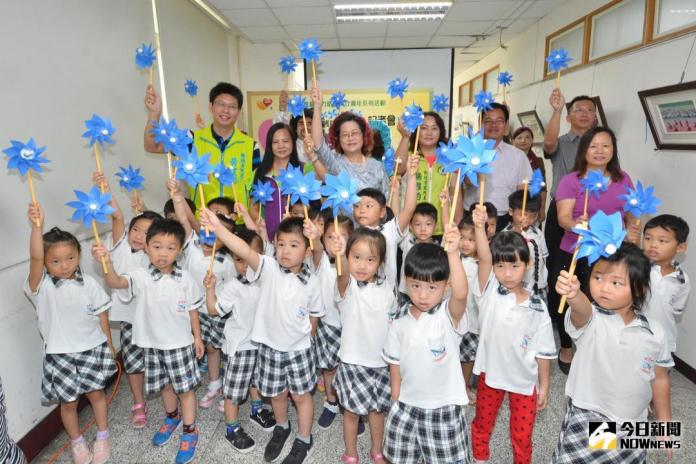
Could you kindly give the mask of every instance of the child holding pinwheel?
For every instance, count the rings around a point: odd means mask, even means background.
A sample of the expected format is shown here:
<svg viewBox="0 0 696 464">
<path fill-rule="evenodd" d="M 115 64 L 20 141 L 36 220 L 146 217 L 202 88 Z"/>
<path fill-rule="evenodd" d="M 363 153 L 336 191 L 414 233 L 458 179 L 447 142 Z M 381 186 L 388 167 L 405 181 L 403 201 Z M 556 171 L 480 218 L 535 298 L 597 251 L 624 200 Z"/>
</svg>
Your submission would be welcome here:
<svg viewBox="0 0 696 464">
<path fill-rule="evenodd" d="M 91 275 L 84 274 L 79 266 L 81 247 L 76 237 L 56 227 L 43 234 L 44 213 L 40 205 L 34 202 L 30 204 L 28 215 L 31 222 L 29 275 L 24 285 L 24 291 L 36 309 L 41 334 L 44 341 L 43 376 L 41 388 L 43 402 L 59 402 L 64 429 L 70 438 L 73 459 L 76 464 L 105 463 L 111 455 L 111 442 L 109 437 L 107 403 L 104 391 L 107 382 L 116 372 L 115 355 L 108 322 L 108 311 L 111 307 L 111 299 Z M 97 427 L 97 437 L 91 452 L 80 431 L 77 409 L 78 401 L 82 394 L 86 395 L 93 409 Z"/>
</svg>

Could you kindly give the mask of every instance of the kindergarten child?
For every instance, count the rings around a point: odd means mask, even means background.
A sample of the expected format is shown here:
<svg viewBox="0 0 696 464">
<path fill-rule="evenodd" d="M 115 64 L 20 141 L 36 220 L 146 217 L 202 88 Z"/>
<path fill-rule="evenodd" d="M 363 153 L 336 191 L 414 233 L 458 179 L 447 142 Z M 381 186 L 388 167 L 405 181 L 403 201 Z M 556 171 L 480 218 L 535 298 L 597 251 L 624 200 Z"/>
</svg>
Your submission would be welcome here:
<svg viewBox="0 0 696 464">
<path fill-rule="evenodd" d="M 532 434 L 537 411 L 544 409 L 548 401 L 550 373 L 550 360 L 557 356 L 551 321 L 544 302 L 537 294 L 531 293 L 523 285 L 530 257 L 526 241 L 518 232 L 500 232 L 494 236 L 489 245 L 488 238 L 484 229 L 487 217 L 483 207 L 478 205 L 472 213 L 475 230 L 476 247 L 478 258 L 478 284 L 473 289 L 479 309 L 480 337 L 473 372 L 479 375 L 475 416 L 472 423 L 472 443 L 474 460 L 487 461 L 490 455 L 489 443 L 497 415 L 506 393 L 509 397 L 510 407 L 510 430 L 514 464 L 530 463 L 532 458 Z"/>
<path fill-rule="evenodd" d="M 406 232 L 399 243 L 399 247 L 402 251 L 402 260 L 401 273 L 398 290 L 401 296 L 401 303 L 405 302 L 407 295 L 403 262 L 411 248 L 417 243 L 433 243 L 433 237 L 438 221 L 438 210 L 431 204 L 426 202 L 422 202 L 417 204 L 410 222 L 410 230 Z"/>
<path fill-rule="evenodd" d="M 568 404 L 558 443 L 551 460 L 552 463 L 646 463 L 646 450 L 606 449 L 596 452 L 589 447 L 588 422 L 647 421 L 648 407 L 652 401 L 657 421 L 671 421 L 669 368 L 674 365 L 665 331 L 659 323 L 643 315 L 640 311 L 650 290 L 650 262 L 636 245 L 625 242 L 607 258 L 600 257 L 591 269 L 589 288 L 593 302 L 582 292 L 576 275 L 571 279 L 566 271 L 561 271 L 556 284 L 557 294 L 567 296 L 569 305 L 565 318 L 566 329 L 575 342 L 577 348 L 565 388 Z M 672 450 L 666 450 L 669 459 Z"/>
<path fill-rule="evenodd" d="M 161 391 L 165 415 L 163 424 L 151 440 L 154 446 L 162 446 L 167 443 L 183 419 L 183 432 L 175 462 L 179 464 L 185 464 L 193 461 L 198 440 L 198 430 L 195 425 L 196 413 L 196 399 L 194 389 L 201 379 L 195 359 L 202 357 L 204 351 L 197 309 L 203 304 L 204 296 L 190 274 L 179 266 L 176 260 L 183 246 L 185 235 L 183 226 L 177 221 L 165 219 L 152 223 L 147 233 L 145 250 L 150 261 L 148 269 L 138 268 L 120 275 L 115 272 L 109 253 L 103 245 L 93 245 L 92 253 L 95 259 L 107 259 L 108 271 L 104 277 L 107 286 L 113 289 L 121 289 L 117 295 L 125 302 L 133 301 L 135 307 L 133 327 L 133 342 L 145 350 L 145 390 L 147 395 Z M 181 416 L 178 408 L 177 399 L 181 404 Z"/>
<path fill-rule="evenodd" d="M 490 202 L 484 202 L 483 206 L 487 215 L 486 228 L 486 234 L 489 240 L 495 235 L 497 228 L 497 214 L 498 212 L 496 207 Z M 478 203 L 474 203 L 469 207 L 469 212 L 473 213 Z"/>
<path fill-rule="evenodd" d="M 30 203 L 28 215 L 31 222 L 29 275 L 24 285 L 24 291 L 36 309 L 41 335 L 44 341 L 43 376 L 41 386 L 43 402 L 59 402 L 62 422 L 70 441 L 74 464 L 105 463 L 110 458 L 112 444 L 109 437 L 107 404 L 104 389 L 109 378 L 116 373 L 115 355 L 108 322 L 108 310 L 111 306 L 111 299 L 92 276 L 83 274 L 79 266 L 81 246 L 77 238 L 68 232 L 55 228 L 42 235 L 44 213 L 39 203 Z M 81 433 L 77 409 L 79 399 L 82 394 L 86 395 L 93 409 L 97 427 L 97 435 L 91 453 Z"/>
<path fill-rule="evenodd" d="M 384 454 L 392 463 L 470 463 L 467 440 L 467 429 L 464 408 L 468 402 L 458 357 L 461 335 L 466 332 L 467 279 L 459 257 L 459 234 L 456 227 L 449 225 L 445 227 L 444 241 L 447 252 L 437 245 L 424 243 L 416 244 L 408 253 L 405 263 L 405 272 L 409 302 L 400 309 L 398 318 L 392 322 L 383 351 L 383 358 L 389 365 L 391 376 L 391 396 L 393 401 L 386 420 Z M 445 298 L 448 280 L 451 285 L 451 297 Z"/>
<path fill-rule="evenodd" d="M 459 247 L 461 262 L 467 278 L 468 288 L 466 317 L 467 321 L 467 332 L 463 334 L 460 346 L 460 358 L 469 404 L 475 404 L 476 396 L 471 387 L 473 369 L 479 338 L 478 306 L 472 290 L 474 289 L 478 281 L 478 261 L 476 253 L 474 226 L 471 213 L 466 212 L 458 225 L 458 229 L 460 234 Z"/>
</svg>

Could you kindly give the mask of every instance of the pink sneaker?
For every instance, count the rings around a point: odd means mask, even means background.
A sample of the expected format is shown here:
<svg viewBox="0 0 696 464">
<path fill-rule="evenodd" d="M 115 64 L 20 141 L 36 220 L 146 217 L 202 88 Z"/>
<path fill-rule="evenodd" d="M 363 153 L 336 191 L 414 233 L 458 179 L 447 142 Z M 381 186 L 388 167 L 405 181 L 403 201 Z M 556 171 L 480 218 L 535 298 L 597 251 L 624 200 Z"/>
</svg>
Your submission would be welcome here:
<svg viewBox="0 0 696 464">
<path fill-rule="evenodd" d="M 106 463 L 109 459 L 112 450 L 112 446 L 110 438 L 102 440 L 95 440 L 93 447 L 93 459 L 92 464 L 102 464 Z"/>
<path fill-rule="evenodd" d="M 90 452 L 88 446 L 83 440 L 82 442 L 75 444 L 71 444 L 71 448 L 73 459 L 74 464 L 89 464 L 92 462 L 93 456 Z"/>
<path fill-rule="evenodd" d="M 208 390 L 204 397 L 199 401 L 199 406 L 204 409 L 210 408 L 215 402 L 216 398 L 220 395 L 222 389 L 217 389 L 212 391 Z"/>
</svg>

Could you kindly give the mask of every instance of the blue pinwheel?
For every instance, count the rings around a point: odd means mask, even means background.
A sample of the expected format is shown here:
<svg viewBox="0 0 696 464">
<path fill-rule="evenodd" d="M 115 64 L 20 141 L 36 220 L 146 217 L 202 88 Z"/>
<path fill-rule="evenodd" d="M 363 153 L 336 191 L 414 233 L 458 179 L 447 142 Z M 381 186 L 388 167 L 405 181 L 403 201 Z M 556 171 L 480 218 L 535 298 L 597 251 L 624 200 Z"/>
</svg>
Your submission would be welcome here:
<svg viewBox="0 0 696 464">
<path fill-rule="evenodd" d="M 322 120 L 330 120 L 335 118 L 338 114 L 338 112 L 334 109 L 331 110 L 326 112 L 322 112 Z"/>
<path fill-rule="evenodd" d="M 220 196 L 223 196 L 223 192 L 224 186 L 233 185 L 235 181 L 235 173 L 221 161 L 221 162 L 213 166 L 212 175 L 218 181 L 219 185 Z"/>
<path fill-rule="evenodd" d="M 282 73 L 287 74 L 294 72 L 297 66 L 295 59 L 292 55 L 281 57 L 279 64 Z"/>
<path fill-rule="evenodd" d="M 319 57 L 323 52 L 321 49 L 321 47 L 316 38 L 309 38 L 304 40 L 300 43 L 298 47 L 300 52 L 301 58 L 307 61 L 318 61 Z"/>
<path fill-rule="evenodd" d="M 294 181 L 302 176 L 303 172 L 301 168 L 292 165 L 288 165 L 287 169 L 282 169 L 279 173 L 277 177 L 277 181 L 282 185 L 282 194 L 287 194 L 291 193 L 288 190 Z"/>
<path fill-rule="evenodd" d="M 499 73 L 497 80 L 499 84 L 505 87 L 510 85 L 513 80 L 513 76 L 509 72 L 505 71 Z"/>
<path fill-rule="evenodd" d="M 141 69 L 148 68 L 152 67 L 156 58 L 155 51 L 152 46 L 152 44 L 147 45 L 143 43 L 141 46 L 136 49 L 135 62 L 137 66 Z"/>
<path fill-rule="evenodd" d="M 579 235 L 579 239 L 576 245 L 578 249 L 577 258 L 587 257 L 589 265 L 592 264 L 601 257 L 607 258 L 615 253 L 620 247 L 626 235 L 626 232 L 623 227 L 623 219 L 620 212 L 616 212 L 610 215 L 606 215 L 602 210 L 598 210 L 597 213 L 590 218 L 588 228 L 573 227 L 572 231 Z"/>
<path fill-rule="evenodd" d="M 406 107 L 404 112 L 402 116 L 402 120 L 406 129 L 410 132 L 416 131 L 419 126 L 423 123 L 424 118 L 424 114 L 422 110 L 419 106 L 413 104 Z"/>
<path fill-rule="evenodd" d="M 589 170 L 587 173 L 585 178 L 581 179 L 581 183 L 584 187 L 586 191 L 593 195 L 597 200 L 603 192 L 605 192 L 608 188 L 610 178 L 604 176 L 601 169 L 597 169 L 595 170 Z"/>
<path fill-rule="evenodd" d="M 263 206 L 272 199 L 273 193 L 273 188 L 270 182 L 262 182 L 261 180 L 257 180 L 257 183 L 253 185 L 250 192 L 254 202 Z"/>
<path fill-rule="evenodd" d="M 650 214 L 655 214 L 657 211 L 657 207 L 662 201 L 653 195 L 654 187 L 643 188 L 642 182 L 638 181 L 635 190 L 628 187 L 626 187 L 626 194 L 617 197 L 625 201 L 623 210 L 633 215 L 634 217 L 639 218 L 643 215 Z"/>
<path fill-rule="evenodd" d="M 177 179 L 186 181 L 189 186 L 193 187 L 197 185 L 204 185 L 209 183 L 209 175 L 213 169 L 209 162 L 210 156 L 210 152 L 200 156 L 199 157 L 195 145 L 190 153 L 186 154 L 173 162 L 173 165 L 176 169 L 176 177 Z"/>
<path fill-rule="evenodd" d="M 129 163 L 128 167 L 119 167 L 119 172 L 117 172 L 115 176 L 119 178 L 119 185 L 127 191 L 131 192 L 134 190 L 142 190 L 143 188 L 144 177 L 140 173 L 140 168 L 134 168 Z"/>
<path fill-rule="evenodd" d="M 109 216 L 116 211 L 110 206 L 111 192 L 101 193 L 97 186 L 93 186 L 90 191 L 86 193 L 78 190 L 73 190 L 78 201 L 72 201 L 65 204 L 75 210 L 70 220 L 76 221 L 80 221 L 88 228 L 92 227 L 93 220 L 100 223 L 105 223 L 109 221 Z"/>
<path fill-rule="evenodd" d="M 102 146 L 106 143 L 113 144 L 114 142 L 111 136 L 115 133 L 115 129 L 110 120 L 99 116 L 97 114 L 93 114 L 91 118 L 85 121 L 85 125 L 87 129 L 81 136 L 90 140 L 89 145 L 91 146 L 97 143 Z"/>
<path fill-rule="evenodd" d="M 488 174 L 492 173 L 492 168 L 490 165 L 496 158 L 495 141 L 484 139 L 483 134 L 480 132 L 471 138 L 461 135 L 457 140 L 456 146 L 452 149 L 448 146 L 439 148 L 440 162 L 443 164 L 445 172 L 453 172 L 461 169 L 461 173 L 460 182 L 468 178 L 472 185 L 478 186 L 478 174 Z"/>
<path fill-rule="evenodd" d="M 402 79 L 398 77 L 389 81 L 387 91 L 391 99 L 392 98 L 397 98 L 403 99 L 409 85 L 406 78 Z"/>
<path fill-rule="evenodd" d="M 569 55 L 566 49 L 560 48 L 550 52 L 549 56 L 546 59 L 547 64 L 549 72 L 558 72 L 562 69 L 568 68 L 569 62 L 573 60 Z"/>
<path fill-rule="evenodd" d="M 482 90 L 474 95 L 474 102 L 473 106 L 476 108 L 477 112 L 482 113 L 492 109 L 492 104 L 495 100 L 491 92 L 487 92 Z"/>
<path fill-rule="evenodd" d="M 385 152 L 383 160 L 385 169 L 389 177 L 393 176 L 395 168 L 395 152 L 393 148 L 389 147 Z"/>
<path fill-rule="evenodd" d="M 199 239 L 201 244 L 211 247 L 213 246 L 216 240 L 216 236 L 214 231 L 210 230 L 206 230 L 205 228 L 201 228 L 199 232 Z"/>
<path fill-rule="evenodd" d="M 453 150 L 456 149 L 456 145 L 450 140 L 449 139 L 446 143 L 441 141 L 435 151 L 436 155 L 436 161 L 440 164 L 445 166 L 450 163 L 449 159 L 447 155 L 449 150 Z"/>
<path fill-rule="evenodd" d="M 294 94 L 288 101 L 287 105 L 288 109 L 294 117 L 304 116 L 304 111 L 307 107 L 307 102 L 300 94 Z"/>
<path fill-rule="evenodd" d="M 189 152 L 189 146 L 193 141 L 187 130 L 178 128 L 175 118 L 168 122 L 164 117 L 161 117 L 159 123 L 153 122 L 153 128 L 150 132 L 154 135 L 154 141 L 159 144 L 162 144 L 165 152 L 171 152 L 178 156 L 186 156 Z"/>
<path fill-rule="evenodd" d="M 198 86 L 195 80 L 189 79 L 185 81 L 184 89 L 187 94 L 192 97 L 196 97 L 198 90 Z"/>
<path fill-rule="evenodd" d="M 286 193 L 290 195 L 290 202 L 293 204 L 300 202 L 305 206 L 309 205 L 310 201 L 315 200 L 319 200 L 321 197 L 321 182 L 317 180 L 315 172 L 310 172 L 304 175 L 301 174 L 292 181 L 287 188 Z"/>
<path fill-rule="evenodd" d="M 540 169 L 535 169 L 532 174 L 531 178 L 529 181 L 528 188 L 529 196 L 533 197 L 537 196 L 542 191 L 545 186 L 544 178 L 542 173 Z"/>
<path fill-rule="evenodd" d="M 347 101 L 345 93 L 339 91 L 331 95 L 330 101 L 331 105 L 338 111 L 341 108 L 347 105 Z"/>
<path fill-rule="evenodd" d="M 321 188 L 321 195 L 326 197 L 321 209 L 325 209 L 332 208 L 332 212 L 334 217 L 338 216 L 342 211 L 348 215 L 352 215 L 353 205 L 359 202 L 361 198 L 357 196 L 358 184 L 356 180 L 351 178 L 347 172 L 343 171 L 337 176 L 327 174 L 325 181 L 325 185 Z"/>
<path fill-rule="evenodd" d="M 444 112 L 448 110 L 449 106 L 449 100 L 446 95 L 440 94 L 433 97 L 432 103 L 432 107 L 433 111 L 440 112 Z"/>
<path fill-rule="evenodd" d="M 7 167 L 9 169 L 17 169 L 22 176 L 31 170 L 38 172 L 43 172 L 42 164 L 51 162 L 41 155 L 46 149 L 46 147 L 37 147 L 33 138 L 30 138 L 26 144 L 16 140 L 11 140 L 11 146 L 2 151 L 9 157 Z"/>
</svg>

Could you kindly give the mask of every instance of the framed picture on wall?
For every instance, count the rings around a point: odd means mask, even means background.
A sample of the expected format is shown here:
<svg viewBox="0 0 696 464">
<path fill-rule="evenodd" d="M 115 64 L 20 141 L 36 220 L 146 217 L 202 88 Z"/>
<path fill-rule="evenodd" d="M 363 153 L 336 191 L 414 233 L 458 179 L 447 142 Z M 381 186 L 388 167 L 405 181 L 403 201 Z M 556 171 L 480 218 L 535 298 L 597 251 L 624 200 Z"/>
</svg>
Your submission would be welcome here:
<svg viewBox="0 0 696 464">
<path fill-rule="evenodd" d="M 521 113 L 517 113 L 517 116 L 520 122 L 521 126 L 528 127 L 532 130 L 534 139 L 534 145 L 539 145 L 543 144 L 544 134 L 544 127 L 535 109 L 530 111 L 523 112 Z"/>
<path fill-rule="evenodd" d="M 641 91 L 638 94 L 657 148 L 661 149 L 682 150 L 696 150 L 696 81 Z"/>
<path fill-rule="evenodd" d="M 609 127 L 608 123 L 602 104 L 601 100 L 599 96 L 591 97 L 594 102 L 596 110 L 597 121 L 597 125 L 605 127 Z M 570 111 L 570 103 L 566 103 L 566 107 L 568 114 Z"/>
</svg>

